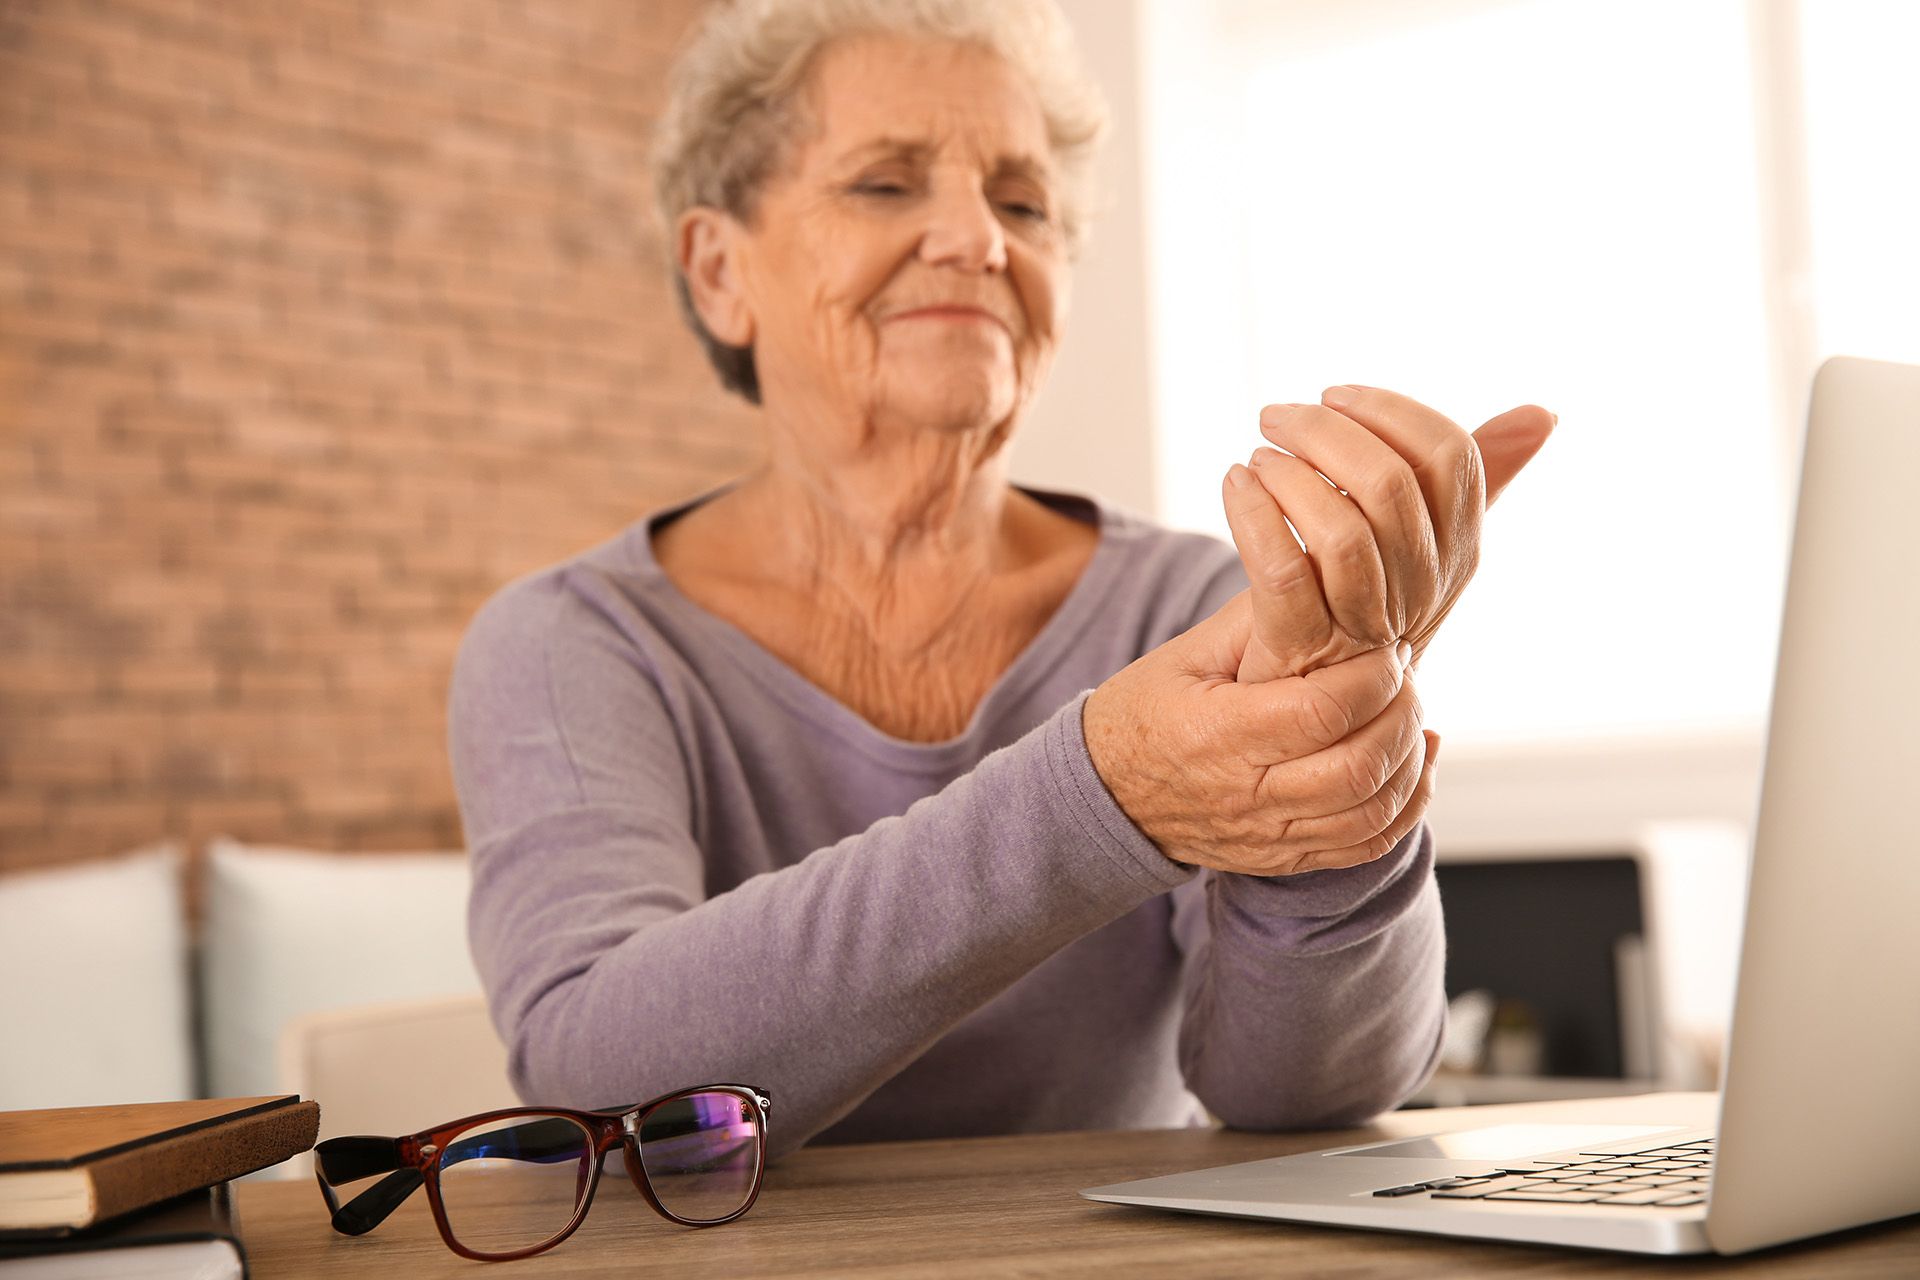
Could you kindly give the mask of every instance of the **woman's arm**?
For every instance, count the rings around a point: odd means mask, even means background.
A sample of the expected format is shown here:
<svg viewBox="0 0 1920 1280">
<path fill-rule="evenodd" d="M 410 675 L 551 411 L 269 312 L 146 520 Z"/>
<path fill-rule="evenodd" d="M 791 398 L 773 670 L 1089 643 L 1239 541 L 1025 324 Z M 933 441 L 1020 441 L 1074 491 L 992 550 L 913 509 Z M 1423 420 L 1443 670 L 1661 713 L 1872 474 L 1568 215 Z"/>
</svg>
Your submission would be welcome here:
<svg viewBox="0 0 1920 1280">
<path fill-rule="evenodd" d="M 1186 958 L 1186 1002 L 1180 1036 L 1180 1062 L 1187 1085 L 1210 1111 L 1232 1127 L 1265 1130 L 1347 1126 L 1393 1108 L 1427 1080 L 1437 1062 L 1446 1024 L 1443 929 L 1429 829 L 1422 823 L 1391 852 L 1375 863 L 1272 880 L 1215 872 L 1176 892 L 1186 908 L 1175 912 L 1175 934 Z"/>
<path fill-rule="evenodd" d="M 1175 930 L 1188 964 L 1180 1062 L 1190 1086 L 1215 1114 L 1237 1127 L 1281 1128 L 1352 1123 L 1395 1105 L 1427 1079 L 1437 1061 L 1445 1028 L 1444 943 L 1430 834 L 1417 823 L 1379 860 L 1272 880 L 1215 871 L 1176 892 Z M 1373 387 L 1334 387 L 1318 406 L 1271 405 L 1260 415 L 1263 433 L 1288 453 L 1259 450 L 1251 468 L 1234 467 L 1223 487 L 1223 502 L 1245 567 L 1228 562 L 1201 607 L 1218 608 L 1250 583 L 1255 625 L 1235 671 L 1238 680 L 1255 682 L 1312 672 L 1373 648 L 1405 640 L 1417 657 L 1474 571 L 1484 512 L 1544 444 L 1556 418 L 1545 410 L 1523 404 L 1469 433 L 1418 401 Z M 1405 799 L 1405 813 L 1424 814 L 1431 781 Z"/>
<path fill-rule="evenodd" d="M 959 1021 L 1060 948 L 1192 876 L 1133 829 L 1100 783 L 1080 733 L 1081 699 L 940 792 L 794 864 L 710 896 L 694 831 L 693 777 L 661 688 L 638 653 L 548 579 L 534 579 L 506 592 L 480 613 L 464 642 L 452 682 L 450 747 L 472 861 L 471 942 L 519 1092 L 531 1102 L 611 1106 L 698 1082 L 740 1079 L 769 1088 L 777 1103 L 774 1150 L 789 1151 L 843 1116 Z"/>
<path fill-rule="evenodd" d="M 1377 862 L 1271 878 L 1211 871 L 1175 891 L 1174 935 L 1184 957 L 1186 1001 L 1180 1039 L 1180 1065 L 1189 1086 L 1213 1114 L 1237 1128 L 1278 1129 L 1348 1125 L 1392 1108 L 1429 1078 L 1445 1031 L 1444 942 L 1440 905 L 1432 877 L 1433 839 L 1422 822 Z M 1219 608 L 1248 586 L 1243 564 L 1223 547 L 1222 563 L 1201 600 L 1201 617 Z"/>
</svg>

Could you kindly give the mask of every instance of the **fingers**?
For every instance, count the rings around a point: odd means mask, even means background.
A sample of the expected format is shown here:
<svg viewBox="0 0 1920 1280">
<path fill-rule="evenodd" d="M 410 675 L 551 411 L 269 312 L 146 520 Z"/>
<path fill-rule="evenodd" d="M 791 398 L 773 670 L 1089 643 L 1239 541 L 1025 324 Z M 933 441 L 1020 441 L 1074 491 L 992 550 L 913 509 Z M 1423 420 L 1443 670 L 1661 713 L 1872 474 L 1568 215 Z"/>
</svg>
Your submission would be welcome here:
<svg viewBox="0 0 1920 1280">
<path fill-rule="evenodd" d="M 1263 766 L 1308 758 L 1344 742 L 1363 727 L 1377 724 L 1402 693 L 1406 684 L 1405 663 L 1411 654 L 1411 645 L 1381 648 L 1295 677 L 1258 684 L 1226 686 L 1214 691 L 1225 710 L 1222 720 L 1245 746 L 1244 755 Z"/>
<path fill-rule="evenodd" d="M 1204 683 L 1234 680 L 1241 669 L 1252 638 L 1253 624 L 1252 591 L 1243 590 L 1231 598 L 1215 612 L 1163 646 L 1166 655 L 1187 678 Z"/>
<path fill-rule="evenodd" d="M 1375 539 L 1387 587 L 1386 605 L 1391 635 L 1403 632 L 1408 618 L 1422 615 L 1434 594 L 1434 575 L 1439 553 L 1426 493 L 1409 462 L 1366 426 L 1333 409 L 1318 405 L 1269 405 L 1261 413 L 1262 432 L 1275 443 L 1300 458 L 1343 490 L 1349 504 L 1357 509 Z M 1310 551 L 1314 538 L 1306 536 Z"/>
<path fill-rule="evenodd" d="M 1423 498 L 1431 529 L 1436 565 L 1452 567 L 1464 549 L 1477 551 L 1479 519 L 1484 509 L 1485 478 L 1480 453 L 1472 438 L 1450 419 L 1412 398 L 1378 388 L 1351 385 L 1329 388 L 1322 396 L 1330 411 L 1353 422 L 1400 457 L 1410 469 Z M 1327 472 L 1337 480 L 1345 481 L 1337 473 Z M 1319 459 L 1303 453 L 1318 466 Z"/>
<path fill-rule="evenodd" d="M 1253 472 L 1266 492 L 1301 533 L 1307 555 L 1317 573 L 1325 611 L 1347 639 L 1365 648 L 1386 644 L 1400 634 L 1389 611 L 1390 575 L 1386 573 L 1375 533 L 1362 511 L 1303 460 L 1264 447 L 1253 454 Z"/>
<path fill-rule="evenodd" d="M 1310 855 L 1295 867 L 1296 871 L 1345 868 L 1375 861 L 1396 847 L 1414 829 L 1430 807 L 1437 779 L 1438 734 L 1424 733 L 1425 748 L 1418 782 L 1408 799 L 1390 824 L 1377 835 L 1344 848 L 1329 850 Z"/>
<path fill-rule="evenodd" d="M 1276 669 L 1252 672 L 1248 678 L 1266 679 L 1299 671 L 1334 647 L 1334 627 L 1315 567 L 1296 538 L 1274 496 L 1249 468 L 1237 465 L 1230 470 L 1223 488 L 1223 501 L 1233 538 L 1250 581 L 1255 635 Z"/>
<path fill-rule="evenodd" d="M 1342 855 L 1362 848 L 1392 828 L 1405 810 L 1421 780 L 1428 756 L 1428 741 L 1425 733 L 1415 733 L 1407 741 L 1407 749 L 1384 784 L 1364 801 L 1329 816 L 1297 819 L 1286 822 L 1279 839 L 1296 849 L 1304 847 L 1315 851 L 1305 855 L 1316 860 L 1330 854 Z M 1298 854 L 1289 860 L 1298 862 Z"/>
<path fill-rule="evenodd" d="M 1310 754 L 1277 763 L 1265 770 L 1258 789 L 1291 818 L 1325 817 L 1340 813 L 1366 801 L 1385 786 L 1420 734 L 1422 708 L 1413 681 L 1403 679 L 1394 697 L 1380 714 L 1331 746 Z"/>
<path fill-rule="evenodd" d="M 1557 416 L 1538 406 L 1523 405 L 1493 418 L 1473 433 L 1473 440 L 1481 455 L 1485 476 L 1485 502 L 1489 508 L 1517 474 L 1543 447 L 1557 422 Z"/>
</svg>

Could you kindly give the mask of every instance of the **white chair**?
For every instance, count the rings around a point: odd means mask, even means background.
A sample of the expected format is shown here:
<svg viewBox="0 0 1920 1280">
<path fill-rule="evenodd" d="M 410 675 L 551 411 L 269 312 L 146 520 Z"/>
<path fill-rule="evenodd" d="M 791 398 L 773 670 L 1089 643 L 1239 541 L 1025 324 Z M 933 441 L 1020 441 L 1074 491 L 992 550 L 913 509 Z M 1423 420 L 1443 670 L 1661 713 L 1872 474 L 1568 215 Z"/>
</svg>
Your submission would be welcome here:
<svg viewBox="0 0 1920 1280">
<path fill-rule="evenodd" d="M 385 1002 L 477 997 L 481 986 L 468 951 L 465 916 L 469 878 L 466 860 L 460 853 L 343 854 L 248 845 L 223 838 L 212 841 L 205 858 L 200 960 L 206 1084 L 211 1097 L 264 1095 L 276 1087 L 274 1054 L 288 1022 L 310 1013 Z"/>
<path fill-rule="evenodd" d="M 321 1104 L 320 1139 L 355 1134 L 399 1135 L 486 1110 L 520 1105 L 507 1077 L 507 1052 L 494 1031 L 481 996 L 476 995 L 362 1005 L 300 1014 L 284 1024 L 277 1045 L 277 1092 L 300 1094 Z M 304 1155 L 275 1168 L 280 1176 L 312 1176 L 311 1155 Z"/>
<path fill-rule="evenodd" d="M 180 850 L 169 843 L 123 857 L 0 875 L 0 1111 L 183 1099 L 193 1096 L 194 1070 Z"/>
</svg>

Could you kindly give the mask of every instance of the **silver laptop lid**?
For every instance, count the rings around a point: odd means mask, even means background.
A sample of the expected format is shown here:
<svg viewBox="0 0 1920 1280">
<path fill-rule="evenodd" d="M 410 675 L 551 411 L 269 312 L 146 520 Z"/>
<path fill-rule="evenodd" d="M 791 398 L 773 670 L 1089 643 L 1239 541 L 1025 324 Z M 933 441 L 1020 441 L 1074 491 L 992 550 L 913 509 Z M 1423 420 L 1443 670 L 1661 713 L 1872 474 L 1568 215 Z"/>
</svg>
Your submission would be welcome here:
<svg viewBox="0 0 1920 1280">
<path fill-rule="evenodd" d="M 1717 1251 L 1737 1252 L 1920 1210 L 1920 789 L 1920 367 L 1838 357 L 1823 365 L 1814 382 L 1784 612 L 1707 1231 Z M 1701 635 L 1689 660 L 1710 662 L 1718 639 Z"/>
</svg>

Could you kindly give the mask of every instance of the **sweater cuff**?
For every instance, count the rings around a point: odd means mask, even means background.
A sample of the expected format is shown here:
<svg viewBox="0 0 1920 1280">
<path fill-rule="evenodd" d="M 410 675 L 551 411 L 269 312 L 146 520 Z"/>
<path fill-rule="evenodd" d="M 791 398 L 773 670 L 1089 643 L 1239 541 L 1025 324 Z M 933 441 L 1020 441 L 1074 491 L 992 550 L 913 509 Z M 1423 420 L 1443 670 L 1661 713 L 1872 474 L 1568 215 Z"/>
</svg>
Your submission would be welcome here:
<svg viewBox="0 0 1920 1280">
<path fill-rule="evenodd" d="M 1422 866 L 1431 861 L 1431 837 L 1424 820 L 1388 852 L 1372 862 L 1344 868 L 1329 868 L 1286 876 L 1260 877 L 1227 873 L 1219 874 L 1220 888 L 1244 908 L 1261 916 L 1330 921 L 1349 916 L 1375 899 L 1410 872 L 1419 874 Z"/>
<path fill-rule="evenodd" d="M 1059 711 L 1045 727 L 1046 761 L 1055 789 L 1075 823 L 1152 895 L 1165 892 L 1195 877 L 1198 869 L 1167 858 L 1125 813 L 1109 791 L 1094 766 L 1084 737 L 1083 706 L 1092 691 L 1087 689 Z"/>
</svg>

